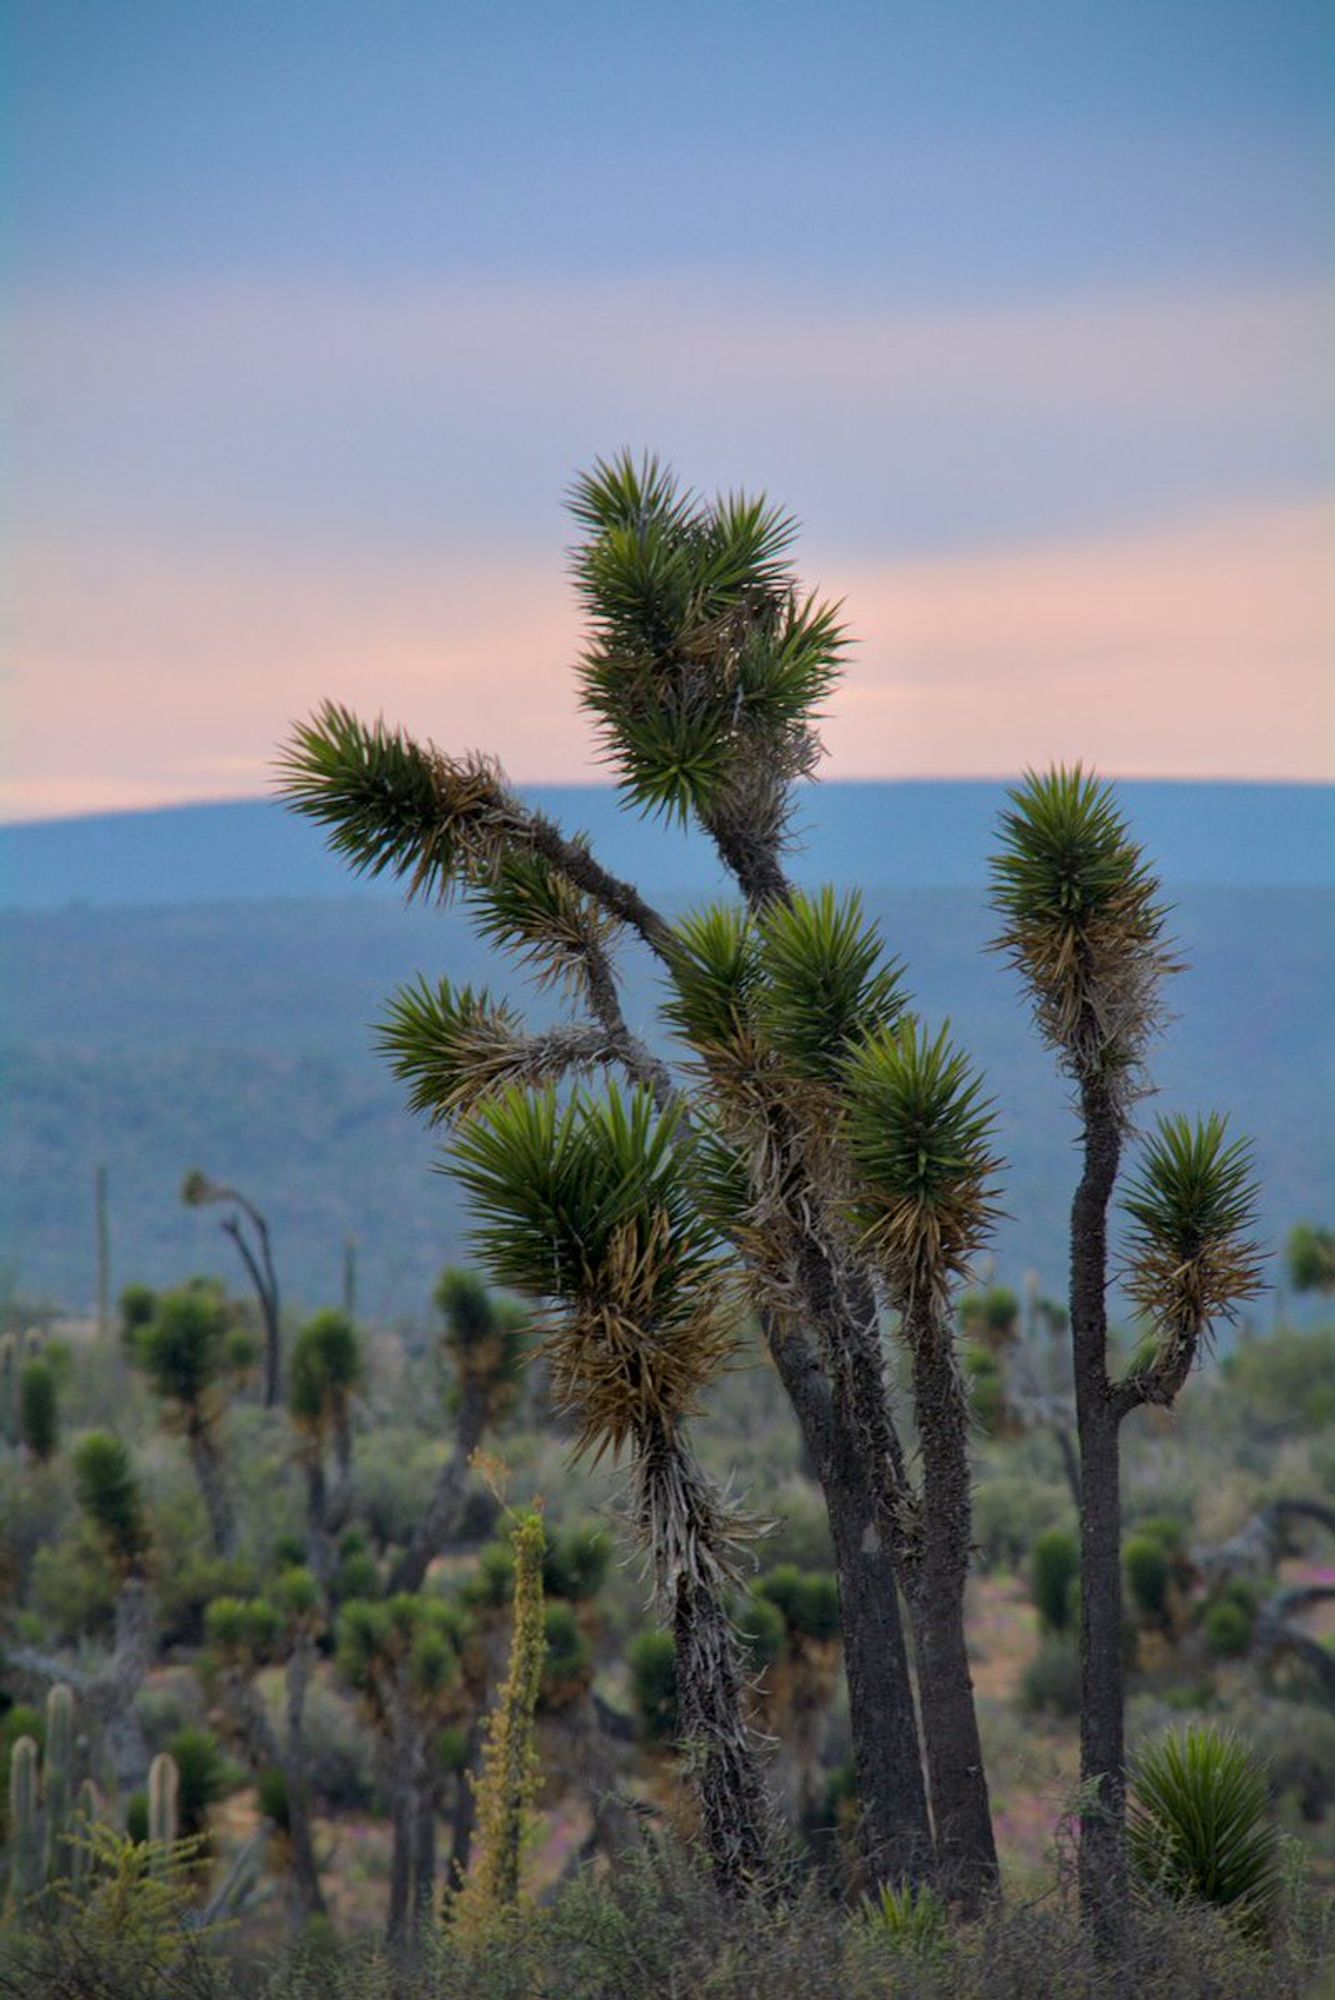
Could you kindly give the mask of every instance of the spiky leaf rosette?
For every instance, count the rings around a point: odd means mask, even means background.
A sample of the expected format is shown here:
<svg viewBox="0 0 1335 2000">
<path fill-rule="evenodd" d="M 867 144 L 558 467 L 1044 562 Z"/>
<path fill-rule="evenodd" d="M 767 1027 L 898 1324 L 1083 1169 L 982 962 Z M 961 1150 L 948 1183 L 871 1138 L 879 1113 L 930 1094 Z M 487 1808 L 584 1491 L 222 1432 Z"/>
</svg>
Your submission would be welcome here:
<svg viewBox="0 0 1335 2000">
<path fill-rule="evenodd" d="M 368 725 L 337 703 L 326 702 L 308 722 L 297 725 L 278 765 L 281 792 L 292 807 L 327 830 L 329 844 L 358 874 L 387 875 L 406 883 L 408 898 L 444 896 L 458 880 L 485 877 L 499 862 L 507 843 L 522 832 L 525 817 L 494 763 L 481 757 L 452 758 L 379 720 Z"/>
<path fill-rule="evenodd" d="M 325 1309 L 301 1328 L 291 1354 L 288 1391 L 290 1412 L 297 1425 L 320 1436 L 343 1418 L 363 1379 L 364 1360 L 359 1332 L 347 1314 L 337 1309 Z"/>
<path fill-rule="evenodd" d="M 1160 886 L 1118 810 L 1112 790 L 1078 766 L 1027 775 L 1001 820 L 1001 845 L 991 864 L 991 901 L 1004 923 L 995 944 L 1020 970 L 1030 990 L 1039 1027 L 1076 1082 L 1101 1084 L 1123 1117 L 1139 1091 L 1137 1074 L 1149 1034 L 1162 1021 L 1161 980 L 1179 967 L 1165 939 L 1166 908 L 1159 900 Z"/>
<path fill-rule="evenodd" d="M 562 1108 L 553 1093 L 529 1095 L 516 1091 L 485 1105 L 460 1132 L 448 1167 L 472 1198 L 477 1247 L 497 1282 L 529 1295 L 555 1301 L 548 1328 L 555 1392 L 579 1414 L 579 1450 L 615 1451 L 649 1422 L 678 1423 L 728 1351 L 733 1310 L 729 1275 L 718 1239 L 695 1206 L 677 1114 L 659 1115 L 646 1093 L 611 1090 L 597 1102 L 577 1096 Z"/>
<path fill-rule="evenodd" d="M 994 1114 L 968 1058 L 951 1044 L 945 1026 L 933 1041 L 911 1016 L 895 1030 L 884 1030 L 857 1049 L 847 1062 L 847 1138 L 855 1176 L 855 1211 L 867 1244 L 886 1275 L 893 1296 L 899 1305 L 943 1302 L 950 1282 L 965 1273 L 970 1259 L 985 1242 L 998 1212 L 992 1196 L 1000 1161 L 992 1149 Z"/>
<path fill-rule="evenodd" d="M 394 1072 L 408 1087 L 410 1107 L 436 1125 L 469 1116 L 483 1102 L 516 1086 L 539 1088 L 611 1061 L 614 1051 L 609 1037 L 599 1026 L 566 1024 L 540 1034 L 529 1034 L 512 1008 L 468 987 L 455 988 L 445 979 L 433 985 L 422 978 L 398 991 L 379 1027 L 378 1048 L 389 1057 Z"/>
<path fill-rule="evenodd" d="M 1258 1246 L 1252 1236 L 1259 1197 L 1251 1148 L 1245 1140 L 1228 1140 L 1226 1120 L 1213 1113 L 1202 1120 L 1178 1115 L 1159 1120 L 1123 1205 L 1131 1222 L 1127 1291 L 1157 1332 L 1157 1350 L 1148 1367 L 1136 1372 L 1145 1383 L 1175 1394 L 1213 1320 L 1232 1319 L 1239 1304 L 1262 1289 Z"/>
<path fill-rule="evenodd" d="M 652 457 L 636 462 L 628 452 L 576 479 L 569 504 L 586 537 L 572 554 L 575 583 L 590 620 L 591 636 L 580 667 L 584 704 L 598 720 L 606 754 L 630 800 L 642 809 L 716 822 L 721 815 L 737 821 L 745 805 L 755 817 L 755 837 L 771 840 L 783 827 L 788 783 L 811 770 L 820 751 L 812 724 L 838 673 L 845 639 L 834 608 L 802 595 L 787 559 L 796 524 L 762 499 L 733 495 L 707 502 L 679 488 L 673 474 Z"/>
<path fill-rule="evenodd" d="M 688 916 L 675 928 L 670 947 L 672 987 L 662 1009 L 667 1022 L 695 1054 L 705 1074 L 725 1091 L 746 1088 L 762 1058 L 756 1014 L 761 977 L 758 941 L 754 922 L 735 905 L 717 904 Z"/>
<path fill-rule="evenodd" d="M 514 953 L 535 972 L 539 985 L 558 985 L 585 997 L 622 929 L 621 923 L 575 886 L 543 856 L 518 850 L 507 853 L 471 891 L 478 931 L 489 941 Z"/>
<path fill-rule="evenodd" d="M 1245 1932 L 1261 1936 L 1269 1926 L 1283 1894 L 1283 1868 L 1278 1828 L 1273 1819 L 1265 1768 L 1240 1739 L 1211 1725 L 1199 1725 L 1158 1738 L 1142 1752 L 1134 1772 L 1128 1819 L 1131 1860 L 1142 1885 L 1177 1900 L 1199 1900 L 1223 1909 Z"/>
<path fill-rule="evenodd" d="M 107 1432 L 92 1432 L 85 1437 L 74 1454 L 76 1489 L 80 1506 L 103 1539 L 110 1557 L 122 1575 L 133 1571 L 148 1551 L 149 1537 L 141 1493 L 128 1448 L 120 1439 Z"/>
<path fill-rule="evenodd" d="M 841 896 L 827 886 L 814 897 L 803 895 L 769 906 L 758 923 L 760 974 L 756 1007 L 762 1028 L 784 1064 L 801 1081 L 837 1087 L 847 1055 L 855 1045 L 891 1028 L 903 1013 L 902 964 L 887 961 L 877 929 L 864 920 L 860 894 Z"/>
</svg>

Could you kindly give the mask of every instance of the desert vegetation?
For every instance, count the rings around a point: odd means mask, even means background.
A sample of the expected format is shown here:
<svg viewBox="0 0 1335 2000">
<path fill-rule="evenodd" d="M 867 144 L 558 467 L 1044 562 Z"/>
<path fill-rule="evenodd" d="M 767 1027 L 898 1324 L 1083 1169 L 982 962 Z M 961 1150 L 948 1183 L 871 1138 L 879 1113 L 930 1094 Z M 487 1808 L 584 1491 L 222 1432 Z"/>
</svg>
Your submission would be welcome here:
<svg viewBox="0 0 1335 2000">
<path fill-rule="evenodd" d="M 1335 1332 L 1248 1320 L 1267 1277 L 1251 1151 L 1219 1105 L 1160 1121 L 1141 1116 L 1179 952 L 1155 869 L 1108 787 L 1078 768 L 1028 776 L 994 834 L 995 1004 L 1025 1005 L 1073 1092 L 1071 1226 L 1042 1273 L 997 1273 L 989 1240 L 1009 1187 L 1003 1139 L 1007 1085 L 912 1004 L 912 974 L 852 893 L 797 891 L 785 867 L 795 785 L 819 764 L 818 718 L 843 667 L 845 626 L 792 568 L 793 523 L 762 500 L 691 495 L 659 464 L 622 457 L 575 482 L 573 573 L 588 627 L 578 686 L 628 810 L 691 822 L 711 839 L 733 893 L 701 909 L 663 913 L 580 835 L 527 806 L 489 758 L 442 749 L 331 704 L 292 731 L 279 782 L 355 871 L 395 878 L 411 901 L 458 904 L 481 940 L 561 1005 L 533 1025 L 507 994 L 425 975 L 385 999 L 377 1039 L 469 1206 L 473 1253 L 403 1325 L 359 1320 L 350 1267 L 339 1299 L 293 1307 L 256 1160 L 247 1195 L 191 1170 L 185 1203 L 219 1210 L 248 1284 L 240 1297 L 218 1276 L 127 1290 L 101 1321 L 34 1324 L 14 1301 L 0 1354 L 6 1904 L 0 1994 L 425 1994 L 1282 1995 L 1319 1992 L 1334 1847 Z M 1295 1291 L 1330 1293 L 1330 1231 L 1297 1220 L 1286 1254 Z M 654 1012 L 627 1009 L 629 962 L 651 970 Z"/>
</svg>

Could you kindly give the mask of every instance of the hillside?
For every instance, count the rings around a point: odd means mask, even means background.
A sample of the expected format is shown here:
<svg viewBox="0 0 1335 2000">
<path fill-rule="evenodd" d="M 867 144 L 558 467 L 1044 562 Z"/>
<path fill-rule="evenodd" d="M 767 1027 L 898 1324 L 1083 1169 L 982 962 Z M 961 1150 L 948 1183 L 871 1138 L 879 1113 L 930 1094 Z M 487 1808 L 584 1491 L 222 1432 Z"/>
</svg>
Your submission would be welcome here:
<svg viewBox="0 0 1335 2000">
<path fill-rule="evenodd" d="M 97 1161 L 110 1166 L 115 1281 L 164 1281 L 199 1268 L 226 1268 L 229 1251 L 209 1217 L 184 1211 L 177 1197 L 183 1172 L 196 1163 L 249 1189 L 271 1215 L 288 1294 L 315 1303 L 336 1292 L 344 1236 L 359 1239 L 364 1307 L 385 1316 L 419 1308 L 435 1271 L 462 1248 L 462 1219 L 449 1181 L 429 1172 L 434 1141 L 403 1109 L 397 1087 L 372 1052 L 370 1026 L 393 987 L 419 970 L 475 981 L 488 975 L 462 914 L 405 911 L 389 896 L 11 911 L 0 918 L 0 947 L 8 968 L 4 1045 L 9 1123 L 0 1182 L 0 1250 L 25 1294 L 46 1293 L 77 1307 L 92 1297 L 91 1183 Z M 1335 977 L 1330 890 L 1188 886 L 1179 891 L 1176 928 L 1192 967 L 1175 985 L 1176 1012 L 1157 1066 L 1165 1105 L 1219 1105 L 1256 1138 L 1267 1199 L 1266 1228 L 1276 1240 L 1296 1217 L 1335 1214 L 1335 1175 L 1328 1120 L 1335 1069 L 1328 1028 Z M 997 1252 L 999 1271 L 1013 1279 L 1032 1266 L 1061 1288 L 1061 1231 L 1074 1163 L 1062 1089 L 1029 1032 L 1013 979 L 984 949 L 989 920 L 979 889 L 872 890 L 866 901 L 909 966 L 911 988 L 930 1017 L 946 1015 L 986 1068 L 1002 1109 L 1002 1145 L 1011 1163 Z M 633 962 L 629 1013 L 644 1027 L 653 1014 L 650 970 Z"/>
</svg>

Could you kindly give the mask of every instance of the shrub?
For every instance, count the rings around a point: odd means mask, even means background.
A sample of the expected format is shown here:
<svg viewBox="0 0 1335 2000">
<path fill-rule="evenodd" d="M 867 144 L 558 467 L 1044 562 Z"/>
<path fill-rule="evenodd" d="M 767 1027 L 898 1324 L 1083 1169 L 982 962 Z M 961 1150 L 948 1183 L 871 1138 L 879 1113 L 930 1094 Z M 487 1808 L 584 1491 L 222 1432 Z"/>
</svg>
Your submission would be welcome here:
<svg viewBox="0 0 1335 2000">
<path fill-rule="evenodd" d="M 678 1730 L 678 1710 L 674 1643 L 671 1633 L 658 1629 L 649 1629 L 638 1635 L 629 1648 L 628 1657 L 633 1698 L 643 1734 L 651 1744 L 666 1744 L 675 1741 Z"/>
<path fill-rule="evenodd" d="M 179 1825 L 181 1838 L 193 1838 L 206 1833 L 208 1809 L 224 1792 L 228 1767 L 217 1738 L 207 1729 L 188 1725 L 171 1739 L 169 1751 L 177 1766 L 179 1777 Z"/>
<path fill-rule="evenodd" d="M 544 1606 L 546 1646 L 540 1690 L 540 1704 L 546 1711 L 557 1711 L 567 1706 L 588 1688 L 592 1671 L 592 1648 L 570 1603 L 557 1598 Z"/>
<path fill-rule="evenodd" d="M 1050 1633 L 1058 1634 L 1066 1632 L 1072 1624 L 1072 1590 L 1079 1576 L 1080 1564 L 1079 1546 L 1075 1536 L 1064 1529 L 1053 1528 L 1038 1537 L 1033 1546 L 1031 1562 L 1031 1580 L 1033 1596 L 1043 1627 Z"/>
<path fill-rule="evenodd" d="M 605 1581 L 613 1552 L 613 1542 L 608 1532 L 594 1522 L 573 1528 L 549 1542 L 543 1562 L 543 1586 L 546 1597 L 578 1602 L 594 1597 Z"/>
<path fill-rule="evenodd" d="M 1178 1901 L 1199 1900 L 1223 1909 L 1249 1933 L 1263 1933 L 1275 1913 L 1283 1887 L 1278 1831 L 1271 1817 L 1268 1783 L 1263 1766 L 1237 1736 L 1209 1725 L 1197 1725 L 1182 1733 L 1170 1732 L 1150 1744 L 1137 1759 L 1128 1817 L 1131 1858 L 1141 1883 Z"/>
<path fill-rule="evenodd" d="M 45 1464 L 53 1457 L 57 1448 L 59 1433 L 57 1374 L 47 1360 L 37 1357 L 23 1366 L 19 1383 L 19 1431 L 21 1442 L 37 1462 Z"/>
<path fill-rule="evenodd" d="M 787 1627 L 782 1610 L 757 1587 L 737 1610 L 736 1625 L 745 1653 L 749 1672 L 758 1675 L 778 1660 L 784 1649 Z"/>
<path fill-rule="evenodd" d="M 1142 1532 L 1128 1540 L 1123 1550 L 1123 1567 L 1131 1597 L 1143 1621 L 1148 1625 L 1162 1627 L 1168 1623 L 1168 1593 L 1171 1574 L 1169 1559 L 1160 1540 Z"/>
<path fill-rule="evenodd" d="M 1074 1645 L 1065 1637 L 1049 1640 L 1025 1669 L 1020 1685 L 1020 1701 L 1023 1709 L 1030 1714 L 1046 1713 L 1071 1718 L 1079 1713 L 1081 1694 L 1080 1661 Z"/>
<path fill-rule="evenodd" d="M 103 1538 L 114 1561 L 122 1568 L 131 1568 L 147 1551 L 148 1535 L 138 1484 L 128 1449 L 118 1438 L 107 1432 L 93 1432 L 82 1441 L 73 1458 L 79 1504 Z"/>
<path fill-rule="evenodd" d="M 1205 1616 L 1205 1636 L 1211 1652 L 1220 1659 L 1232 1659 L 1244 1657 L 1251 1646 L 1255 1617 L 1244 1604 L 1232 1597 L 1224 1597 L 1210 1607 Z"/>
</svg>

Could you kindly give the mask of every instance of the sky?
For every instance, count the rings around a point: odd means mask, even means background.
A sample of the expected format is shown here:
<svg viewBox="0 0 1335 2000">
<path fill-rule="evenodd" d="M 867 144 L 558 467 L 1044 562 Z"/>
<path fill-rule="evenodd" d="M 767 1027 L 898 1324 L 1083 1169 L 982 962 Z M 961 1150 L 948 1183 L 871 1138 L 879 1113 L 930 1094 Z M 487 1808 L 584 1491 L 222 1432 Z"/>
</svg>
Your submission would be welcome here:
<svg viewBox="0 0 1335 2000">
<path fill-rule="evenodd" d="M 7 578 L 1 817 L 17 820 L 264 793 L 289 724 L 328 695 L 459 749 L 494 749 L 519 782 L 599 776 L 571 672 L 581 637 L 566 570 L 565 490 L 575 470 L 624 446 L 657 450 L 697 489 L 762 488 L 802 520 L 802 576 L 840 600 L 857 642 L 823 728 L 830 777 L 999 776 L 1077 756 L 1112 775 L 1335 779 L 1330 146 L 1335 15 L 1308 0 L 877 0 L 562 1 L 344 0 L 14 0 L 7 33 Z"/>
</svg>

